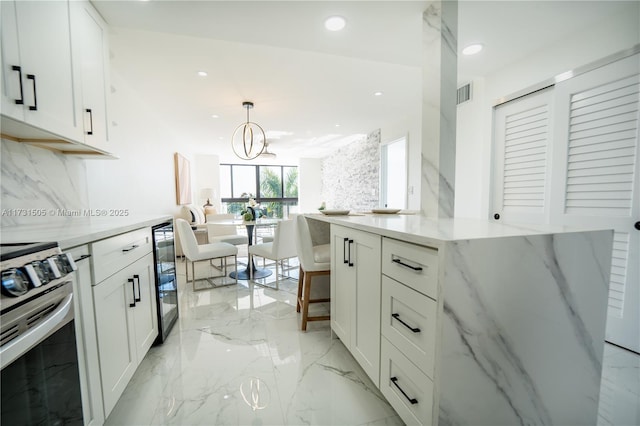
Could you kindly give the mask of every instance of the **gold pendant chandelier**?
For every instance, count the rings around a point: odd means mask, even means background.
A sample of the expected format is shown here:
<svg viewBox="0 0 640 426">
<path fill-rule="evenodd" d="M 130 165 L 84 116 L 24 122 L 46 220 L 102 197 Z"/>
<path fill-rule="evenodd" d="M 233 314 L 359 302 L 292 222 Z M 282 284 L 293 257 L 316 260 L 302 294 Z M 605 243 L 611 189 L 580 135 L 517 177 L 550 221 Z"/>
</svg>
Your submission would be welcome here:
<svg viewBox="0 0 640 426">
<path fill-rule="evenodd" d="M 232 137 L 232 147 L 235 155 L 244 160 L 251 160 L 256 158 L 262 153 L 265 148 L 266 142 L 266 138 L 265 133 L 261 126 L 249 120 L 249 110 L 254 106 L 253 102 L 246 101 L 241 104 L 242 106 L 247 109 L 247 118 L 246 122 L 239 125 L 235 130 Z"/>
</svg>

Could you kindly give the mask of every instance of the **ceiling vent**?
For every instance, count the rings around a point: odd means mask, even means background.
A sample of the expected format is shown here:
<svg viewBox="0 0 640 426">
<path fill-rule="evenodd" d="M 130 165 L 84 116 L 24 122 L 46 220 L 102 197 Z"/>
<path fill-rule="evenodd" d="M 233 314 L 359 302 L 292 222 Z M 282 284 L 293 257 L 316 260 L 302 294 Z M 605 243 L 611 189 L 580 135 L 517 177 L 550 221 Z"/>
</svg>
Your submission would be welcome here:
<svg viewBox="0 0 640 426">
<path fill-rule="evenodd" d="M 462 86 L 457 89 L 457 101 L 456 105 L 459 105 L 465 102 L 471 101 L 472 86 L 471 82 L 468 83 Z"/>
</svg>

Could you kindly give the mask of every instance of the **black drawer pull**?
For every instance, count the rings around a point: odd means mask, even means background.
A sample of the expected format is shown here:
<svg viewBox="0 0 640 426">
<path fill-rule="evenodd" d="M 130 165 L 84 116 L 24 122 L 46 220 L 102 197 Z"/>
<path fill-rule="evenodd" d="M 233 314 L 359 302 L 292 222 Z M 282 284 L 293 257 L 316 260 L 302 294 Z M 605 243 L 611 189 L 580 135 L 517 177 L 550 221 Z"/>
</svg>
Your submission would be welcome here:
<svg viewBox="0 0 640 426">
<path fill-rule="evenodd" d="M 398 384 L 397 381 L 398 381 L 397 377 L 391 377 L 390 379 L 393 383 L 400 391 L 403 395 L 412 405 L 418 403 L 418 400 L 414 398 L 410 398 Z"/>
<path fill-rule="evenodd" d="M 420 266 L 416 267 L 402 262 L 400 258 L 395 258 L 391 260 L 393 262 L 400 265 L 411 269 L 415 271 L 421 271 L 424 269 Z"/>
<path fill-rule="evenodd" d="M 127 248 L 123 249 L 122 248 L 122 252 L 128 252 L 133 250 L 139 247 L 139 246 L 134 244 L 134 245 L 131 246 Z"/>
<path fill-rule="evenodd" d="M 417 333 L 421 331 L 419 328 L 414 328 L 410 326 L 402 320 L 399 318 L 399 314 L 398 313 L 394 313 L 393 315 L 392 313 L 392 317 L 399 321 L 399 322 L 412 331 L 412 332 Z"/>
<path fill-rule="evenodd" d="M 89 258 L 92 256 L 89 254 L 85 254 L 81 255 L 78 259 L 75 259 L 75 262 L 78 263 L 78 262 Z"/>
<path fill-rule="evenodd" d="M 352 245 L 354 242 L 354 240 L 349 239 L 348 242 L 348 266 L 353 268 L 354 264 L 351 259 L 351 249 Z"/>
</svg>

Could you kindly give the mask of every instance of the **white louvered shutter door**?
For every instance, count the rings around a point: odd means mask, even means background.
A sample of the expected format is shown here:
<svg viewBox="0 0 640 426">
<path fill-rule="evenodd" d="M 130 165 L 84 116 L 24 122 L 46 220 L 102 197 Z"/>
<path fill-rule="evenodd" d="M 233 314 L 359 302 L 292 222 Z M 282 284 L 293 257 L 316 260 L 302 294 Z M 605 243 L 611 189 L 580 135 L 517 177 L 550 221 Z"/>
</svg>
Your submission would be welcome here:
<svg viewBox="0 0 640 426">
<path fill-rule="evenodd" d="M 545 90 L 502 105 L 496 108 L 494 121 L 495 137 L 493 170 L 492 201 L 492 214 L 500 216 L 501 221 L 512 222 L 546 223 L 548 215 L 548 182 L 552 110 L 550 104 L 551 90 Z"/>
<path fill-rule="evenodd" d="M 640 219 L 638 145 L 640 93 L 640 57 L 636 55 L 571 79 L 556 85 L 555 95 L 557 116 L 554 142 L 566 147 L 556 151 L 553 158 L 554 172 L 552 176 L 551 223 L 614 229 L 614 239 L 607 325 L 607 341 L 640 352 L 640 251 L 639 246 L 640 232 L 633 227 Z"/>
</svg>

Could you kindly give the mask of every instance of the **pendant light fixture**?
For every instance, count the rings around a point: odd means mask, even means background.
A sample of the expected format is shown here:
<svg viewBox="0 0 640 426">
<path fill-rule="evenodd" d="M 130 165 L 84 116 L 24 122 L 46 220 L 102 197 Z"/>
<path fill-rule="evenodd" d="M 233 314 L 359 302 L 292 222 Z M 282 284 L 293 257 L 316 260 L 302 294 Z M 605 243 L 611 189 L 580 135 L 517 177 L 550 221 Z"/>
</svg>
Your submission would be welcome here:
<svg viewBox="0 0 640 426">
<path fill-rule="evenodd" d="M 276 154 L 272 152 L 269 151 L 269 143 L 267 142 L 266 141 L 264 149 L 260 155 L 261 158 L 265 158 L 266 157 L 271 158 L 275 158 L 276 156 Z"/>
<path fill-rule="evenodd" d="M 253 102 L 246 101 L 241 104 L 242 106 L 247 109 L 247 119 L 245 123 L 239 125 L 235 130 L 232 137 L 232 147 L 235 155 L 244 160 L 251 160 L 257 158 L 263 151 L 265 149 L 266 139 L 265 133 L 261 126 L 249 120 L 249 110 L 254 106 Z"/>
</svg>

